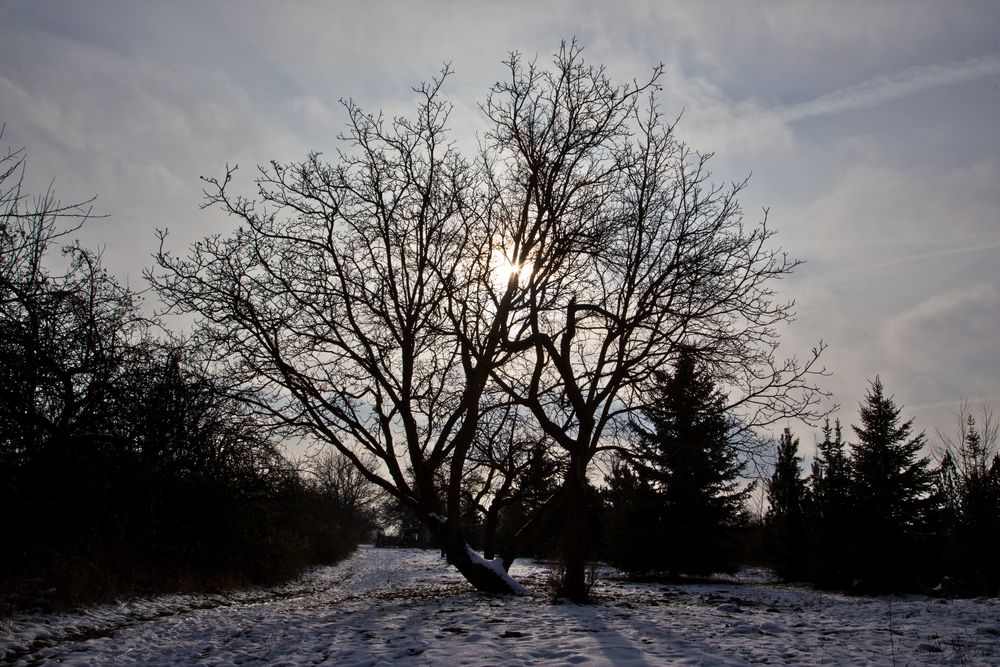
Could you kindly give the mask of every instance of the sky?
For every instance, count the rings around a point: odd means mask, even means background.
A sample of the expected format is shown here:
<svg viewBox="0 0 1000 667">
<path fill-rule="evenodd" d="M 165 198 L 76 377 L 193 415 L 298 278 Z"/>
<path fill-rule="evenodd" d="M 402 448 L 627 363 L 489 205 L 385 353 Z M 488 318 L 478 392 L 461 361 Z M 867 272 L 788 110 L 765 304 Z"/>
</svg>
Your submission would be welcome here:
<svg viewBox="0 0 1000 667">
<path fill-rule="evenodd" d="M 64 203 L 98 195 L 94 213 L 106 214 L 80 231 L 81 242 L 102 249 L 105 265 L 120 280 L 139 290 L 157 243 L 155 229 L 169 229 L 168 246 L 177 253 L 205 234 L 228 232 L 236 224 L 216 211 L 201 209 L 201 176 L 221 176 L 227 164 L 238 164 L 247 193 L 255 164 L 300 160 L 312 149 L 332 155 L 346 118 L 338 101 L 350 98 L 369 109 L 397 115 L 414 108 L 414 87 L 450 63 L 455 72 L 445 86 L 455 138 L 469 143 L 484 126 L 477 104 L 503 72 L 502 61 L 511 50 L 547 61 L 563 40 L 577 38 L 589 62 L 602 63 L 616 80 L 642 79 L 659 62 L 666 66 L 660 99 L 667 115 L 679 115 L 678 136 L 696 150 L 714 153 L 713 172 L 718 183 L 751 178 L 741 200 L 747 220 L 759 220 L 766 208 L 779 245 L 805 264 L 778 286 L 779 296 L 796 301 L 797 320 L 783 332 L 783 352 L 803 357 L 821 340 L 829 344 L 822 361 L 833 375 L 824 381 L 844 425 L 858 422 L 857 407 L 876 374 L 934 447 L 937 429 L 952 433 L 959 400 L 1000 402 L 1000 2 L 898 0 L 787 2 L 351 2 L 180 1 L 176 2 L 0 0 L 0 122 L 6 125 L 0 146 L 27 149 L 29 191 L 40 192 L 51 183 Z M 816 435 L 801 424 L 792 424 L 809 455 Z"/>
</svg>

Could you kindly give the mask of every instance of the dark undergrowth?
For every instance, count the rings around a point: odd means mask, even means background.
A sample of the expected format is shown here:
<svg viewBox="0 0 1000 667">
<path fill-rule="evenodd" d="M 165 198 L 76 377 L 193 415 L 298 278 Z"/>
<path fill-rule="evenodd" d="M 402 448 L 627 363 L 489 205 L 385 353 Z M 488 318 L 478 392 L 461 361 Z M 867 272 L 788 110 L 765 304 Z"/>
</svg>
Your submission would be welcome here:
<svg viewBox="0 0 1000 667">
<path fill-rule="evenodd" d="M 78 496 L 75 504 L 48 501 L 47 511 L 21 506 L 21 516 L 9 524 L 11 540 L 0 556 L 0 616 L 25 611 L 63 611 L 89 604 L 163 593 L 217 592 L 276 584 L 293 579 L 312 566 L 335 563 L 353 553 L 359 539 L 349 520 L 318 492 L 290 479 L 284 488 L 262 490 L 255 496 L 216 489 L 212 493 L 181 484 L 168 505 L 148 511 L 151 489 L 140 499 L 106 505 Z"/>
</svg>

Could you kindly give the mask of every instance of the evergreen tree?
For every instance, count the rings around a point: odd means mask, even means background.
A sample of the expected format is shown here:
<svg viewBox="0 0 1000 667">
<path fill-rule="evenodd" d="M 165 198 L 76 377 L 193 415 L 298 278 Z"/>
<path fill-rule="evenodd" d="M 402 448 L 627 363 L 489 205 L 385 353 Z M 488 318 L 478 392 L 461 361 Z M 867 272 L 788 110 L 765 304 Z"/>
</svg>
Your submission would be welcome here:
<svg viewBox="0 0 1000 667">
<path fill-rule="evenodd" d="M 822 586 L 835 587 L 850 583 L 845 568 L 851 560 L 849 552 L 852 527 L 850 523 L 851 483 L 850 461 L 846 452 L 839 418 L 832 426 L 827 418 L 822 429 L 823 439 L 817 446 L 817 453 L 812 465 L 811 489 L 807 511 L 812 537 L 811 567 L 813 580 Z"/>
<path fill-rule="evenodd" d="M 662 509 L 658 496 L 647 479 L 639 477 L 624 461 L 616 461 L 612 466 L 611 474 L 606 479 L 608 486 L 604 491 L 603 532 L 606 538 L 603 553 L 605 560 L 632 575 L 645 575 L 660 569 L 660 555 L 665 547 Z"/>
<path fill-rule="evenodd" d="M 744 505 L 748 490 L 740 488 L 739 477 L 743 467 L 730 436 L 731 422 L 725 407 L 725 398 L 705 371 L 697 365 L 694 350 L 685 350 L 679 357 L 673 373 L 658 373 L 653 406 L 644 412 L 645 424 L 635 424 L 636 438 L 632 460 L 637 475 L 648 482 L 655 492 L 660 510 L 660 524 L 654 528 L 662 533 L 663 540 L 656 552 L 655 569 L 670 574 L 704 574 L 733 569 L 732 539 L 734 530 L 746 520 Z"/>
<path fill-rule="evenodd" d="M 1000 589 L 1000 571 L 996 566 L 997 555 L 1000 551 L 1000 453 L 996 452 L 998 428 L 991 411 L 984 405 L 982 424 L 978 423 L 964 404 L 959 415 L 960 438 L 957 444 L 945 437 L 946 451 L 940 467 L 941 484 L 947 492 L 947 508 L 952 528 L 950 536 L 952 540 L 951 565 L 953 574 L 969 591 L 994 594 Z"/>
<path fill-rule="evenodd" d="M 787 580 L 799 579 L 806 573 L 807 553 L 807 542 L 804 509 L 806 502 L 806 482 L 801 476 L 801 464 L 803 460 L 798 454 L 799 438 L 794 438 L 790 428 L 786 427 L 777 444 L 775 468 L 767 485 L 767 497 L 770 505 L 766 518 L 769 539 L 777 573 Z"/>
<path fill-rule="evenodd" d="M 880 379 L 876 376 L 860 409 L 861 426 L 853 426 L 858 441 L 851 446 L 852 487 L 855 546 L 853 572 L 862 584 L 871 589 L 892 589 L 915 586 L 920 573 L 921 545 L 926 542 L 930 515 L 934 509 L 933 484 L 934 475 L 928 457 L 920 456 L 926 440 L 923 433 L 911 437 L 912 421 L 900 422 L 901 410 L 890 396 L 886 396 Z"/>
</svg>

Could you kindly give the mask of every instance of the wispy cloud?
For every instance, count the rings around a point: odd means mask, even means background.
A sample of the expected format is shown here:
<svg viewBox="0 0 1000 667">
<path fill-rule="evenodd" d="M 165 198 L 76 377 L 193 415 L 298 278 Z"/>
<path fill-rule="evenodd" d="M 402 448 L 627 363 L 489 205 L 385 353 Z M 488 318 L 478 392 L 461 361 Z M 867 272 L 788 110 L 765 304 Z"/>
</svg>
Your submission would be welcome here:
<svg viewBox="0 0 1000 667">
<path fill-rule="evenodd" d="M 1000 75 L 1000 53 L 968 58 L 964 60 L 916 66 L 888 72 L 824 94 L 811 100 L 791 105 L 769 105 L 754 97 L 737 103 L 728 98 L 722 89 L 700 78 L 675 78 L 671 91 L 675 95 L 680 106 L 698 111 L 685 121 L 685 136 L 695 145 L 723 151 L 791 150 L 795 147 L 793 124 L 806 119 L 875 107 L 908 95 L 931 89 L 975 80 L 983 77 Z"/>
<path fill-rule="evenodd" d="M 951 317 L 967 316 L 972 312 L 995 313 L 1000 301 L 1000 291 L 992 282 L 980 281 L 973 284 L 951 288 L 923 299 L 913 306 L 891 318 L 886 327 L 893 335 L 894 340 L 907 331 L 918 331 L 923 326 L 944 321 Z"/>
<path fill-rule="evenodd" d="M 784 108 L 779 114 L 782 120 L 790 123 L 817 116 L 834 114 L 876 106 L 907 95 L 937 87 L 965 82 L 988 76 L 1000 74 L 1000 53 L 986 56 L 972 57 L 962 61 L 916 66 L 880 75 L 825 94 L 812 100 Z"/>
<path fill-rule="evenodd" d="M 945 248 L 895 257 L 883 257 L 872 261 L 833 270 L 819 272 L 805 282 L 812 287 L 828 287 L 869 281 L 875 275 L 890 273 L 897 268 L 923 261 L 942 258 L 948 256 L 992 251 L 1000 248 L 1000 241 L 989 241 L 979 244 L 961 247 Z M 857 246 L 857 242 L 851 241 L 838 246 L 849 250 Z"/>
</svg>

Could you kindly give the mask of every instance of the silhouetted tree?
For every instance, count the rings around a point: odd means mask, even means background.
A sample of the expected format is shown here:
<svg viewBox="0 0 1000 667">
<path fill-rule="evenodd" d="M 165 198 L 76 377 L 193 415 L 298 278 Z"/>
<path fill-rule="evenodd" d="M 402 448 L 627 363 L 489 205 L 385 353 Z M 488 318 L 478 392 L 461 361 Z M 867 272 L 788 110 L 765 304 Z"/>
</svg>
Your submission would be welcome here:
<svg viewBox="0 0 1000 667">
<path fill-rule="evenodd" d="M 18 547 L 2 550 L 3 564 L 15 572 L 35 565 L 67 544 L 85 543 L 96 548 L 94 517 L 112 490 L 116 459 L 124 447 L 121 437 L 122 403 L 115 390 L 124 379 L 134 345 L 141 340 L 144 328 L 136 313 L 134 295 L 120 286 L 101 269 L 98 256 L 67 239 L 90 217 L 89 201 L 79 205 L 62 205 L 50 190 L 36 199 L 21 191 L 26 154 L 22 151 L 9 151 L 0 160 L 0 483 L 0 501 L 7 515 L 8 543 Z M 64 268 L 54 270 L 51 255 L 62 251 Z"/>
<path fill-rule="evenodd" d="M 309 488 L 316 493 L 326 506 L 324 512 L 334 523 L 333 529 L 342 533 L 347 542 L 358 543 L 374 537 L 378 530 L 378 506 L 384 501 L 383 492 L 362 475 L 356 466 L 336 450 L 325 449 L 310 461 L 307 468 Z"/>
<path fill-rule="evenodd" d="M 832 429 L 828 417 L 822 429 L 823 439 L 817 446 L 817 452 L 812 465 L 811 485 L 807 510 L 812 544 L 810 564 L 813 580 L 823 586 L 833 587 L 844 586 L 849 583 L 847 571 L 851 561 L 851 496 L 852 492 L 850 462 L 843 439 L 840 421 L 836 420 Z"/>
<path fill-rule="evenodd" d="M 214 586 L 287 577 L 320 560 L 343 557 L 354 545 L 348 540 L 335 541 L 308 521 L 308 491 L 281 454 L 273 434 L 220 377 L 203 371 L 183 345 L 155 339 L 139 310 L 137 296 L 102 270 L 99 255 L 67 240 L 89 217 L 89 207 L 60 204 L 51 192 L 35 199 L 22 192 L 24 152 L 10 150 L 0 161 L 0 509 L 3 513 L 4 549 L 0 549 L 0 591 L 12 591 L 54 590 L 64 604 L 95 596 L 107 598 L 138 591 L 158 591 L 191 584 Z M 61 262 L 52 258 L 61 249 Z"/>
<path fill-rule="evenodd" d="M 653 371 L 674 362 L 684 341 L 698 342 L 706 365 L 725 382 L 747 428 L 814 411 L 820 394 L 813 384 L 819 350 L 805 363 L 777 358 L 777 325 L 791 318 L 791 304 L 775 303 L 772 283 L 798 265 L 770 243 L 774 232 L 765 223 L 746 224 L 736 200 L 742 184 L 727 189 L 710 184 L 706 160 L 679 141 L 652 98 L 662 67 L 646 81 L 615 84 L 602 68 L 585 64 L 576 44 L 564 44 L 548 70 L 511 53 L 507 78 L 493 86 L 482 107 L 487 124 L 476 160 L 464 160 L 445 133 L 450 108 L 439 92 L 448 73 L 417 90 L 421 102 L 413 118 L 384 119 L 347 102 L 348 129 L 335 165 L 312 155 L 301 164 L 271 164 L 258 172 L 258 202 L 233 193 L 233 170 L 209 183 L 208 205 L 218 205 L 240 221 L 236 232 L 197 243 L 186 259 L 159 252 L 158 292 L 173 311 L 200 315 L 197 343 L 216 352 L 222 372 L 258 389 L 257 409 L 340 450 L 373 482 L 398 499 L 444 541 L 449 559 L 475 587 L 491 591 L 517 591 L 515 582 L 468 550 L 462 524 L 463 508 L 490 476 L 467 474 L 483 415 L 505 402 L 529 412 L 561 466 L 561 488 L 537 513 L 561 512 L 565 595 L 585 600 L 585 555 L 590 540 L 588 474 L 608 431 L 622 426 L 644 406 Z M 506 569 L 523 546 L 516 538 L 497 550 Z M 361 452 L 375 456 L 377 466 L 367 466 Z"/>
<path fill-rule="evenodd" d="M 706 574 L 733 569 L 732 538 L 734 530 L 746 520 L 744 503 L 750 489 L 741 488 L 740 476 L 743 466 L 732 438 L 734 426 L 726 411 L 726 400 L 704 368 L 699 367 L 694 351 L 689 349 L 681 354 L 672 373 L 659 372 L 653 398 L 643 413 L 644 421 L 635 423 L 636 440 L 630 460 L 640 479 L 649 483 L 655 491 L 659 522 L 645 530 L 661 532 L 663 538 L 651 559 L 657 570 L 675 576 L 681 574 Z"/>
<path fill-rule="evenodd" d="M 957 439 L 938 431 L 945 449 L 940 469 L 940 484 L 945 498 L 952 530 L 951 577 L 973 591 L 994 594 L 1000 589 L 1000 569 L 996 564 L 1000 548 L 1000 452 L 998 448 L 998 422 L 989 406 L 984 403 L 978 423 L 967 402 L 963 402 L 957 416 Z"/>
<path fill-rule="evenodd" d="M 890 396 L 886 396 L 880 379 L 876 377 L 859 409 L 860 426 L 853 426 L 857 439 L 851 446 L 852 494 L 852 512 L 854 555 L 853 571 L 864 586 L 874 589 L 914 587 L 920 574 L 921 559 L 926 555 L 920 548 L 927 538 L 928 521 L 933 510 L 933 474 L 929 458 L 921 454 L 926 440 L 923 432 L 912 437 L 912 419 L 901 423 L 900 410 Z"/>
<path fill-rule="evenodd" d="M 791 430 L 786 426 L 777 444 L 775 468 L 767 484 L 767 498 L 770 504 L 765 520 L 771 542 L 777 573 L 784 578 L 792 580 L 800 579 L 808 570 L 808 551 L 805 509 L 807 502 L 807 485 L 801 474 L 801 464 L 803 460 L 798 454 L 799 439 L 793 437 Z"/>
</svg>

